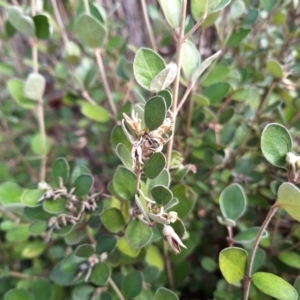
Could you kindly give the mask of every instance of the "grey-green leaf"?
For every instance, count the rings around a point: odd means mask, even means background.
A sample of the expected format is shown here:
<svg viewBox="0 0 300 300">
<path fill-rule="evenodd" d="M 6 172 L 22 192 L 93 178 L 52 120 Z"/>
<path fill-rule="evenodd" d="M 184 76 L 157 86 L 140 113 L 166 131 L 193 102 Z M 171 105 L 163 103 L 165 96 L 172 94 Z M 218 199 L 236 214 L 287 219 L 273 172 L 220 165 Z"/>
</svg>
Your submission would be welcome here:
<svg viewBox="0 0 300 300">
<path fill-rule="evenodd" d="M 75 187 L 74 195 L 79 196 L 83 196 L 87 194 L 91 189 L 93 185 L 94 181 L 94 179 L 92 175 L 88 174 L 80 174 L 76 179 L 73 185 L 73 187 Z"/>
<path fill-rule="evenodd" d="M 278 167 L 285 168 L 286 160 L 286 156 L 288 152 L 291 152 L 293 144 L 291 136 L 287 129 L 282 125 L 275 123 L 271 123 L 265 127 L 262 133 L 261 140 L 261 148 L 264 155 L 267 161 L 274 165 Z"/>
<path fill-rule="evenodd" d="M 60 177 L 65 185 L 69 177 L 69 165 L 66 159 L 62 157 L 60 157 L 55 160 L 55 161 L 52 168 L 52 173 L 53 179 L 57 187 L 58 185 L 59 187 L 60 181 L 59 179 Z"/>
<path fill-rule="evenodd" d="M 164 69 L 159 73 L 158 73 L 152 81 L 150 85 L 150 91 L 156 93 L 157 93 L 163 90 L 171 84 L 174 80 L 177 74 L 177 66 L 175 63 L 171 63 L 167 65 L 165 69 Z"/>
<path fill-rule="evenodd" d="M 78 36 L 83 43 L 87 46 L 93 48 L 100 48 L 103 46 L 104 40 L 106 36 L 106 30 L 104 26 L 95 18 L 94 17 L 84 13 L 84 14 L 80 15 L 75 24 L 75 31 Z"/>
<path fill-rule="evenodd" d="M 149 130 L 150 131 L 152 131 L 156 129 L 163 124 L 163 123 L 165 119 L 167 110 L 166 103 L 163 97 L 159 96 L 155 96 L 151 98 L 146 102 L 144 115 L 145 125 Z"/>
<path fill-rule="evenodd" d="M 25 82 L 24 89 L 25 94 L 29 99 L 36 100 L 42 99 L 45 89 L 46 83 L 45 79 L 41 74 L 35 73 L 30 73 L 27 78 Z"/>
<path fill-rule="evenodd" d="M 170 26 L 174 29 L 179 27 L 180 21 L 181 16 L 182 4 L 180 0 L 159 0 L 160 5 L 164 13 L 166 19 Z"/>
<path fill-rule="evenodd" d="M 141 48 L 136 53 L 133 65 L 133 69 L 135 78 L 140 85 L 145 89 L 150 90 L 151 83 L 156 76 L 163 70 L 167 67 L 162 57 L 157 54 L 153 50 L 145 48 Z"/>
<path fill-rule="evenodd" d="M 166 162 L 165 155 L 160 152 L 152 154 L 152 155 L 149 160 L 146 161 L 143 168 L 144 173 L 147 178 L 152 179 L 156 178 L 163 170 L 165 166 Z"/>
</svg>

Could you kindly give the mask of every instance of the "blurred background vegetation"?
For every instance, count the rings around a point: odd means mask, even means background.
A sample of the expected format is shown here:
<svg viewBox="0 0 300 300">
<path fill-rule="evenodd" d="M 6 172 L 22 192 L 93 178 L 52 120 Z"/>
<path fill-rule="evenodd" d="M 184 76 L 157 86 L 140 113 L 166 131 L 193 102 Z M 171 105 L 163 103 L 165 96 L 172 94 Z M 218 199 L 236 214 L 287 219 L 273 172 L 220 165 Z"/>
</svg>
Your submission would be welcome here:
<svg viewBox="0 0 300 300">
<path fill-rule="evenodd" d="M 226 227 L 218 223 L 217 216 L 221 215 L 218 203 L 220 193 L 230 183 L 241 183 L 249 200 L 247 210 L 234 229 L 234 234 L 262 223 L 269 208 L 275 202 L 278 183 L 285 181 L 285 172 L 266 163 L 260 149 L 260 136 L 265 125 L 272 122 L 282 123 L 290 130 L 294 140 L 294 151 L 298 151 L 300 123 L 299 113 L 300 103 L 300 5 L 298 0 L 234 0 L 224 9 L 210 15 L 192 37 L 202 61 L 220 49 L 221 55 L 198 81 L 178 117 L 176 127 L 174 148 L 184 157 L 184 164 L 193 164 L 197 174 L 188 173 L 182 182 L 193 189 L 182 196 L 188 198 L 196 197 L 194 206 L 184 221 L 192 240 L 186 253 L 177 256 L 171 255 L 175 288 L 181 299 L 242 299 L 241 288 L 227 286 L 218 268 L 218 253 L 228 245 Z M 132 64 L 135 53 L 140 47 L 154 47 L 167 63 L 175 60 L 176 44 L 173 31 L 164 19 L 158 1 L 114 0 L 91 1 L 91 12 L 94 17 L 105 20 L 108 34 L 101 53 L 111 96 L 118 112 L 116 120 L 111 116 L 107 94 L 93 52 L 79 41 L 74 28 L 76 19 L 85 9 L 81 0 L 41 1 L 37 2 L 37 13 L 47 16 L 48 24 L 38 43 L 39 72 L 47 79 L 44 98 L 45 124 L 48 141 L 46 179 L 51 177 L 51 166 L 57 157 L 65 156 L 72 166 L 84 166 L 90 169 L 95 179 L 94 188 L 109 194 L 107 186 L 120 162 L 114 150 L 111 135 L 114 127 L 122 121 L 122 112 L 129 114 L 132 106 L 142 94 L 145 98 L 152 96 L 137 85 L 132 72 Z M 32 39 L 14 28 L 8 20 L 7 11 L 10 5 L 22 7 L 24 13 L 30 15 L 30 2 L 25 0 L 0 1 L 0 184 L 7 181 L 16 183 L 23 188 L 35 188 L 40 180 L 41 155 L 39 129 L 36 111 L 29 108 L 10 85 L 17 77 L 23 81 L 32 70 Z M 17 287 L 32 291 L 31 281 L 39 277 L 49 278 L 54 265 L 66 255 L 75 244 L 68 244 L 61 238 L 47 244 L 40 253 L 27 255 L 22 249 L 40 237 L 15 238 L 10 231 L 16 222 L 27 223 L 21 212 L 6 210 L 0 205 L 0 299 L 11 299 L 4 296 L 8 290 Z M 299 274 L 299 261 L 295 267 L 277 258 L 281 250 L 291 248 L 299 255 L 300 235 L 298 224 L 282 212 L 270 224 L 268 237 L 261 242 L 265 259 L 261 263 L 262 270 L 270 270 L 293 283 Z M 78 291 L 80 286 L 64 287 L 51 283 L 51 297 L 33 299 L 93 299 L 98 299 L 93 287 L 81 296 Z M 132 267 L 142 270 L 146 264 L 142 253 L 138 259 L 114 265 L 116 281 Z M 145 278 L 145 288 L 168 286 L 166 271 L 160 270 L 159 274 Z M 195 24 L 195 1 L 188 1 L 186 32 Z M 143 3 L 150 21 L 154 37 L 154 44 L 150 42 L 143 11 Z M 90 218 L 84 225 L 106 232 L 101 222 Z M 272 299 L 256 290 L 252 290 L 251 299 Z M 187 80 L 182 76 L 180 94 L 184 93 Z M 94 111 L 87 105 L 95 103 L 102 108 L 98 111 Z M 148 294 L 142 293 L 134 299 L 151 299 Z M 174 172 L 172 185 L 182 181 Z M 5 196 L 0 187 L 0 203 Z M 85 235 L 77 244 L 87 242 Z M 243 245 L 249 250 L 252 243 Z"/>
</svg>

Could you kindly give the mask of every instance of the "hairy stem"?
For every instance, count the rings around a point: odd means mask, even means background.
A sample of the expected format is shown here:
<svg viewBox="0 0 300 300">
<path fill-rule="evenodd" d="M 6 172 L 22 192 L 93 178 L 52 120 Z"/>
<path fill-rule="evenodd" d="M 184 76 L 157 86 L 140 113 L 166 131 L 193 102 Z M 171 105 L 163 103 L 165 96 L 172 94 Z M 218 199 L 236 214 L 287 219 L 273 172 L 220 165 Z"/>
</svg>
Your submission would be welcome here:
<svg viewBox="0 0 300 300">
<path fill-rule="evenodd" d="M 255 255 L 259 245 L 260 240 L 270 221 L 278 209 L 279 208 L 277 204 L 274 204 L 271 208 L 263 223 L 255 240 L 250 254 L 247 268 L 246 273 L 244 279 L 244 300 L 248 300 L 250 290 L 251 278 L 252 271 Z"/>
<path fill-rule="evenodd" d="M 182 11 L 181 16 L 179 36 L 177 39 L 177 43 L 176 62 L 178 69 L 177 68 L 177 73 L 174 84 L 173 91 L 172 117 L 172 120 L 175 127 L 177 112 L 177 107 L 179 91 L 180 78 L 181 68 L 181 63 L 182 49 L 184 34 L 186 15 L 187 0 L 183 0 L 182 3 Z M 167 162 L 166 167 L 168 170 L 170 166 L 171 156 L 174 140 L 174 131 L 168 144 L 167 153 Z"/>
<path fill-rule="evenodd" d="M 147 9 L 146 2 L 145 0 L 141 0 L 142 10 L 143 12 L 143 16 L 145 23 L 147 31 L 151 45 L 154 51 L 157 52 L 157 49 L 151 25 L 148 14 Z"/>
</svg>

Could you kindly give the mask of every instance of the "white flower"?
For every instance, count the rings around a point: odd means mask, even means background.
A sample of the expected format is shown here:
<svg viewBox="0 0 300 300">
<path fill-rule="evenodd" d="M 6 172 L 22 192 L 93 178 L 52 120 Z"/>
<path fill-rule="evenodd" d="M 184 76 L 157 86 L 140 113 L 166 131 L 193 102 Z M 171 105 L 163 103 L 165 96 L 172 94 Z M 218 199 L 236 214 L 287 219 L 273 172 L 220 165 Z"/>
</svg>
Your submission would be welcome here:
<svg viewBox="0 0 300 300">
<path fill-rule="evenodd" d="M 179 237 L 172 227 L 168 225 L 165 225 L 163 229 L 163 233 L 166 237 L 169 244 L 173 250 L 175 254 L 179 254 L 181 250 L 180 246 L 186 249 L 187 247 L 184 245 Z"/>
<path fill-rule="evenodd" d="M 168 213 L 167 219 L 172 223 L 176 222 L 178 218 L 178 216 L 177 212 L 173 211 L 172 211 Z"/>
</svg>

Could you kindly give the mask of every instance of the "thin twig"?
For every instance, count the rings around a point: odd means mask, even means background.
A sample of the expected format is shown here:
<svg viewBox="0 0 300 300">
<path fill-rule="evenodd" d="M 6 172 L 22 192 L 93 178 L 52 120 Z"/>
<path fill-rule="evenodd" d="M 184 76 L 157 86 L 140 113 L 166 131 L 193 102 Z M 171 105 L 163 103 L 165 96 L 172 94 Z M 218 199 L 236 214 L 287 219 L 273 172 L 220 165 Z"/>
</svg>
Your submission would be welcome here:
<svg viewBox="0 0 300 300">
<path fill-rule="evenodd" d="M 270 221 L 278 209 L 278 204 L 274 204 L 271 208 L 263 223 L 255 240 L 249 257 L 247 269 L 244 279 L 244 300 L 248 300 L 250 288 L 251 281 L 251 277 L 254 260 L 257 249 L 259 245 L 260 240 Z"/>
<path fill-rule="evenodd" d="M 175 290 L 175 285 L 173 276 L 172 267 L 169 255 L 168 248 L 168 244 L 164 239 L 163 242 L 163 252 L 165 260 L 166 267 L 168 280 L 170 289 L 173 290 Z"/>
<path fill-rule="evenodd" d="M 232 228 L 231 226 L 227 226 L 228 235 L 227 239 L 229 246 L 229 247 L 233 247 L 233 233 Z"/>
<path fill-rule="evenodd" d="M 181 68 L 181 64 L 182 48 L 184 35 L 186 12 L 187 1 L 183 0 L 182 3 L 182 9 L 180 27 L 179 38 L 178 36 L 177 44 L 176 63 L 178 68 L 177 73 L 174 84 L 173 93 L 172 115 L 172 120 L 175 126 L 177 111 L 178 98 L 179 90 L 180 78 Z M 166 168 L 169 169 L 171 160 L 171 156 L 174 140 L 174 131 L 172 135 L 168 144 L 167 153 L 167 159 Z"/>
<path fill-rule="evenodd" d="M 9 276 L 21 279 L 34 280 L 40 278 L 40 276 L 29 275 L 24 273 L 21 273 L 13 271 L 9 271 L 7 275 L 8 276 Z M 4 271 L 0 269 L 0 274 Z"/>
<path fill-rule="evenodd" d="M 59 29 L 63 39 L 65 47 L 66 48 L 69 41 L 65 28 L 64 24 L 62 20 L 60 12 L 58 8 L 56 0 L 51 0 L 54 11 L 55 17 L 59 27 Z"/>
<path fill-rule="evenodd" d="M 150 41 L 152 47 L 155 52 L 157 52 L 157 49 L 151 25 L 148 14 L 147 9 L 146 3 L 145 0 L 141 0 L 141 1 L 143 16 L 145 22 L 146 28 Z"/>
<path fill-rule="evenodd" d="M 105 90 L 107 98 L 108 98 L 109 104 L 111 108 L 113 115 L 113 116 L 116 121 L 117 117 L 117 110 L 113 100 L 109 85 L 106 77 L 102 59 L 101 54 L 101 49 L 99 48 L 100 49 L 95 49 L 94 52 L 96 57 L 97 63 L 99 69 L 101 80 Z"/>
<path fill-rule="evenodd" d="M 8 211 L 6 211 L 0 204 L 0 212 L 1 212 L 6 216 L 16 223 L 19 223 L 20 219 L 19 217 Z"/>
<path fill-rule="evenodd" d="M 44 181 L 45 180 L 46 172 L 46 163 L 47 159 L 46 154 L 46 135 L 44 117 L 43 101 L 42 97 L 38 97 L 36 110 L 39 126 L 41 138 L 41 150 L 42 154 L 41 159 L 40 175 L 39 179 L 40 181 Z M 38 72 L 38 41 L 35 37 L 31 39 L 32 49 L 32 50 L 33 72 L 37 74 Z M 32 16 L 36 16 L 36 0 L 31 0 L 31 6 Z"/>
<path fill-rule="evenodd" d="M 207 15 L 207 8 L 208 2 L 207 0 L 205 10 L 203 15 L 197 22 L 193 27 L 186 35 L 183 40 L 184 43 L 200 26 L 204 21 L 206 19 Z"/>
<path fill-rule="evenodd" d="M 111 286 L 118 296 L 120 300 L 125 300 L 125 299 L 122 294 L 121 292 L 115 283 L 111 278 L 110 276 L 108 279 L 108 282 Z"/>
</svg>

